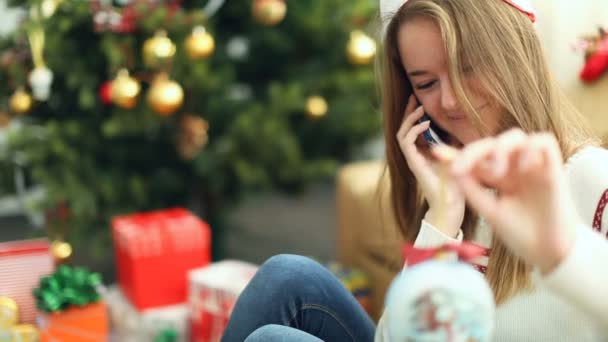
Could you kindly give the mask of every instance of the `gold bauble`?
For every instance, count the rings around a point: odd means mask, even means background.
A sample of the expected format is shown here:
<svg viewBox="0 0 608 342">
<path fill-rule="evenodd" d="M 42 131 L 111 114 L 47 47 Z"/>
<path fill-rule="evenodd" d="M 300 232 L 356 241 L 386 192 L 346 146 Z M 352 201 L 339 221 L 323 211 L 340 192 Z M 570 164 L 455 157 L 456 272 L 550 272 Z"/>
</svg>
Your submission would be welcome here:
<svg viewBox="0 0 608 342">
<path fill-rule="evenodd" d="M 11 342 L 36 342 L 40 341 L 39 330 L 35 325 L 31 324 L 18 324 L 10 329 L 12 337 Z"/>
<path fill-rule="evenodd" d="M 64 241 L 56 240 L 52 242 L 51 247 L 51 252 L 55 260 L 60 263 L 66 261 L 72 254 L 72 246 L 68 243 Z"/>
<path fill-rule="evenodd" d="M 146 40 L 143 46 L 143 56 L 144 64 L 149 67 L 154 68 L 167 64 L 174 57 L 176 50 L 176 46 L 167 35 L 166 31 L 160 30 L 156 32 L 155 36 Z"/>
<path fill-rule="evenodd" d="M 0 112 L 0 128 L 2 128 L 6 127 L 10 124 L 11 118 L 10 114 L 6 112 Z"/>
<path fill-rule="evenodd" d="M 328 105 L 326 100 L 320 96 L 316 95 L 308 98 L 306 104 L 306 112 L 309 117 L 314 118 L 320 118 L 326 115 L 328 109 Z"/>
<path fill-rule="evenodd" d="M 253 15 L 257 22 L 267 26 L 273 26 L 277 24 L 283 20 L 286 14 L 287 6 L 284 0 L 254 0 L 253 2 L 252 11 Z"/>
<path fill-rule="evenodd" d="M 19 318 L 19 309 L 17 304 L 15 300 L 11 298 L 3 296 L 0 296 L 0 331 L 8 329 L 14 326 L 18 322 Z"/>
<path fill-rule="evenodd" d="M 186 51 L 190 59 L 196 60 L 208 57 L 213 53 L 215 48 L 215 44 L 213 36 L 209 33 L 206 30 L 203 26 L 198 26 L 193 29 L 192 34 L 186 38 L 185 43 Z"/>
<path fill-rule="evenodd" d="M 32 108 L 33 100 L 32 96 L 20 88 L 10 97 L 10 110 L 17 114 L 25 114 L 29 112 Z"/>
<path fill-rule="evenodd" d="M 117 77 L 111 82 L 111 97 L 113 102 L 118 106 L 127 109 L 133 109 L 137 103 L 137 99 L 141 89 L 140 83 L 135 79 L 130 76 L 128 70 L 122 68 L 118 73 Z"/>
<path fill-rule="evenodd" d="M 168 79 L 167 74 L 160 74 L 153 83 L 148 93 L 148 102 L 149 104 L 155 112 L 161 115 L 170 115 L 174 113 L 182 106 L 184 99 L 184 93 L 182 87 L 176 82 Z"/>
<path fill-rule="evenodd" d="M 350 39 L 347 45 L 347 55 L 349 60 L 352 64 L 359 65 L 365 65 L 370 64 L 373 60 L 375 56 L 376 52 L 376 42 L 370 37 L 360 30 L 356 30 L 350 33 Z"/>
</svg>

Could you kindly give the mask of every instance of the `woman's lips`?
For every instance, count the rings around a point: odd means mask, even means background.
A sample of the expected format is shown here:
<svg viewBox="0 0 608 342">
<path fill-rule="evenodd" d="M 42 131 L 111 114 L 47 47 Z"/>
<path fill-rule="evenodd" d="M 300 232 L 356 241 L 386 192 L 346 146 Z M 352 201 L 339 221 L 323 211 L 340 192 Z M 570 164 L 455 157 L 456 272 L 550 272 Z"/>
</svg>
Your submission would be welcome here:
<svg viewBox="0 0 608 342">
<path fill-rule="evenodd" d="M 466 119 L 466 115 L 463 115 L 460 114 L 456 115 L 447 115 L 447 118 L 452 121 L 456 121 Z"/>
</svg>

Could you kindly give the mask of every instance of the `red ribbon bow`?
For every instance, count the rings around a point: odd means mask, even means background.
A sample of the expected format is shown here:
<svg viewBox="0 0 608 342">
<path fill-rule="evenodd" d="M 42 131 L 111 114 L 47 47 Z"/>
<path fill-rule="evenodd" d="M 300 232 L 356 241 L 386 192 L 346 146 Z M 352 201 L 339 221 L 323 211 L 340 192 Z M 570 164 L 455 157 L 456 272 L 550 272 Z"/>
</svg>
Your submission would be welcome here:
<svg viewBox="0 0 608 342">
<path fill-rule="evenodd" d="M 459 261 L 470 263 L 475 259 L 479 257 L 486 256 L 489 254 L 488 249 L 470 242 L 464 242 L 460 244 L 452 244 L 454 243 L 447 244 L 434 248 L 417 248 L 408 243 L 404 244 L 403 251 L 404 258 L 408 266 L 412 266 L 433 259 L 440 254 L 449 252 L 456 254 Z"/>
</svg>

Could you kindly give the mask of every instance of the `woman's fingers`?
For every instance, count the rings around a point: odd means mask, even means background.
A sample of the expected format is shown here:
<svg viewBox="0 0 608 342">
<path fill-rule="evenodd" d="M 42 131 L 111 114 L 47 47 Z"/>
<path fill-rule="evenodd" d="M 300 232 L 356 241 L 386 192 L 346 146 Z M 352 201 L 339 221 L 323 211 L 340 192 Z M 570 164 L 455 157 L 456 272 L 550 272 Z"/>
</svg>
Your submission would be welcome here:
<svg viewBox="0 0 608 342">
<path fill-rule="evenodd" d="M 425 122 L 416 125 L 411 128 L 405 137 L 404 136 L 400 142 L 400 145 L 405 155 L 409 165 L 411 169 L 419 169 L 423 165 L 427 163 L 424 157 L 419 151 L 416 142 L 418 138 L 425 130 L 429 128 L 430 122 Z"/>
<path fill-rule="evenodd" d="M 404 117 L 407 116 L 408 113 L 412 113 L 418 106 L 418 102 L 415 96 L 412 93 L 408 99 L 405 110 Z"/>
<path fill-rule="evenodd" d="M 473 169 L 489 159 L 493 154 L 496 142 L 494 138 L 485 138 L 472 143 L 466 146 L 454 159 L 451 168 L 452 175 L 460 176 L 472 172 Z"/>
<path fill-rule="evenodd" d="M 409 131 L 424 114 L 424 109 L 420 106 L 413 111 L 404 113 L 404 119 L 399 130 L 397 134 L 397 139 L 402 141 L 402 138 L 406 136 Z"/>
<path fill-rule="evenodd" d="M 465 197 L 474 209 L 478 210 L 479 214 L 487 219 L 491 222 L 496 222 L 497 216 L 496 218 L 498 204 L 496 195 L 490 190 L 484 186 L 471 174 L 466 174 L 462 175 L 456 176 L 456 181 L 465 195 Z"/>
<path fill-rule="evenodd" d="M 496 140 L 496 144 L 493 156 L 493 171 L 492 178 L 499 179 L 506 175 L 512 173 L 514 165 L 513 161 L 517 160 L 519 154 L 521 150 L 526 144 L 528 139 L 525 133 L 519 129 L 513 129 L 499 136 Z"/>
<path fill-rule="evenodd" d="M 543 161 L 547 163 L 553 167 L 558 167 L 563 164 L 563 160 L 560 148 L 558 143 L 554 135 L 547 133 L 539 133 L 531 136 L 529 144 L 534 147 L 539 149 L 541 152 L 543 157 Z"/>
</svg>

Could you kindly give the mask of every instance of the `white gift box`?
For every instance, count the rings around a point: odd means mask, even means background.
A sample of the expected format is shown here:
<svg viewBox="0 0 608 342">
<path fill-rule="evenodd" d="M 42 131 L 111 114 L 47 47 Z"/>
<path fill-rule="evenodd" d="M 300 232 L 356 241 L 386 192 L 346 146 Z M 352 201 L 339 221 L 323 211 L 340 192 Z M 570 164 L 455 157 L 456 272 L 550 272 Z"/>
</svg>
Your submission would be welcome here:
<svg viewBox="0 0 608 342">
<path fill-rule="evenodd" d="M 178 335 L 177 342 L 185 342 L 189 341 L 189 312 L 187 303 L 145 310 L 141 312 L 135 309 L 134 307 L 123 294 L 118 286 L 111 286 L 107 291 L 104 296 L 109 309 L 111 324 L 113 332 L 113 341 L 128 342 L 146 342 L 153 341 L 154 337 L 165 329 L 172 329 L 176 331 Z"/>
<path fill-rule="evenodd" d="M 216 342 L 220 340 L 238 297 L 257 271 L 258 267 L 249 263 L 233 260 L 224 260 L 202 268 L 190 271 L 189 276 L 189 302 L 191 313 L 191 334 L 193 342 Z"/>
</svg>

